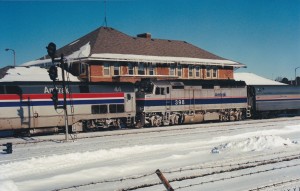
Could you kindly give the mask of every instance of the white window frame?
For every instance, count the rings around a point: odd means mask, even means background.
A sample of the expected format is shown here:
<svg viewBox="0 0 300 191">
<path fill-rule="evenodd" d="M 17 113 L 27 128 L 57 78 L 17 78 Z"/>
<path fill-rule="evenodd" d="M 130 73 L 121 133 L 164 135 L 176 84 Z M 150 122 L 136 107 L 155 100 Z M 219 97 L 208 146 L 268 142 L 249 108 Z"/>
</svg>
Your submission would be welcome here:
<svg viewBox="0 0 300 191">
<path fill-rule="evenodd" d="M 213 67 L 212 70 L 212 78 L 218 78 L 218 68 L 217 67 Z"/>
<path fill-rule="evenodd" d="M 86 63 L 80 63 L 80 74 L 87 74 L 87 70 L 88 66 Z"/>
<path fill-rule="evenodd" d="M 211 78 L 212 77 L 212 73 L 211 75 L 212 71 L 211 73 L 212 69 L 209 65 L 207 68 L 206 66 L 206 78 Z"/>
<path fill-rule="evenodd" d="M 155 68 L 151 63 L 149 66 L 149 75 L 155 75 Z"/>
<path fill-rule="evenodd" d="M 173 64 L 171 64 L 169 68 L 169 75 L 171 76 L 175 76 L 175 65 Z"/>
<path fill-rule="evenodd" d="M 188 68 L 188 76 L 189 78 L 193 78 L 194 76 L 194 66 L 193 65 L 189 65 Z"/>
<path fill-rule="evenodd" d="M 201 78 L 201 70 L 200 66 L 195 66 L 195 77 L 197 78 Z"/>
<path fill-rule="evenodd" d="M 120 64 L 118 63 L 114 63 L 113 68 L 113 75 L 115 76 L 119 76 L 120 74 Z"/>
<path fill-rule="evenodd" d="M 177 75 L 178 77 L 182 77 L 182 65 L 178 64 L 177 67 Z"/>
<path fill-rule="evenodd" d="M 135 68 L 133 63 L 128 63 L 128 75 L 135 75 Z"/>
<path fill-rule="evenodd" d="M 110 64 L 108 63 L 104 63 L 103 66 L 103 76 L 110 76 Z"/>
<path fill-rule="evenodd" d="M 139 63 L 138 66 L 138 75 L 145 75 L 145 64 L 143 63 Z M 142 70 L 141 71 L 141 69 L 142 69 Z"/>
</svg>

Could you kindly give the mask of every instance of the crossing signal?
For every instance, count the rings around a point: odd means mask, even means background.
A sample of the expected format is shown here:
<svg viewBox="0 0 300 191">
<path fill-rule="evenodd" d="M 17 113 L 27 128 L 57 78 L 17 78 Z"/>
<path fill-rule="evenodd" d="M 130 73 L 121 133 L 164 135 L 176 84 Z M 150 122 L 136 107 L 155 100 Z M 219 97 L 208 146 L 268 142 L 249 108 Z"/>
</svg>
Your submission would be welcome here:
<svg viewBox="0 0 300 191">
<path fill-rule="evenodd" d="M 50 78 L 52 81 L 56 81 L 57 77 L 58 79 L 57 67 L 54 65 L 52 65 L 49 69 L 48 71 Z"/>
<path fill-rule="evenodd" d="M 52 60 L 55 58 L 56 50 L 56 44 L 52 42 L 50 42 L 46 48 L 49 56 L 50 58 L 51 56 Z"/>
<path fill-rule="evenodd" d="M 58 91 L 55 87 L 51 92 L 52 96 L 51 98 L 54 104 L 54 108 L 57 109 L 58 103 Z"/>
<path fill-rule="evenodd" d="M 7 144 L 3 144 L 1 145 L 6 147 L 7 148 L 2 150 L 8 154 L 11 154 L 13 150 L 12 149 L 12 143 L 5 143 Z"/>
</svg>

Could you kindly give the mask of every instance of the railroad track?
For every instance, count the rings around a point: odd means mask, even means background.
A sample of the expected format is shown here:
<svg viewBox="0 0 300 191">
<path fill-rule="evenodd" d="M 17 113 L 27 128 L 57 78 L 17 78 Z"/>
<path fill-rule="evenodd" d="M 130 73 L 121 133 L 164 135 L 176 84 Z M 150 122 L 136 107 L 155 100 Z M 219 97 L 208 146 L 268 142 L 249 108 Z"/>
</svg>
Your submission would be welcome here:
<svg viewBox="0 0 300 191">
<path fill-rule="evenodd" d="M 225 132 L 245 129 L 245 124 L 250 126 L 254 124 L 258 126 L 252 128 L 262 128 L 275 126 L 266 123 L 275 122 L 285 122 L 284 125 L 294 125 L 300 122 L 300 118 L 292 119 L 292 122 L 290 118 L 275 118 L 277 119 L 257 120 L 251 120 L 231 122 L 224 122 L 206 123 L 194 124 L 175 126 L 155 127 L 140 129 L 130 129 L 118 130 L 111 132 L 104 131 L 98 132 L 79 133 L 74 135 L 76 137 L 73 140 L 87 139 L 92 138 L 110 137 L 114 136 L 137 135 L 142 134 L 157 133 L 170 132 L 181 134 L 188 134 L 191 132 L 183 132 L 189 130 L 196 130 L 201 129 L 201 133 L 221 133 Z M 55 142 L 60 143 L 65 141 L 65 135 L 54 135 L 55 138 L 51 135 L 48 136 L 30 137 L 19 137 L 18 140 L 12 137 L 8 138 L 1 138 L 0 143 L 5 140 L 6 142 L 11 141 L 16 145 L 21 144 L 26 144 L 46 142 Z M 229 127 L 233 125 L 236 127 Z M 244 127 L 238 127 L 242 125 Z M 219 129 L 212 129 L 217 128 Z"/>
<path fill-rule="evenodd" d="M 279 157 L 266 160 L 265 159 L 261 160 L 249 161 L 238 163 L 233 163 L 222 165 L 212 165 L 196 167 L 188 167 L 179 169 L 164 171 L 161 172 L 168 178 L 170 183 L 175 182 L 179 182 L 194 179 L 199 179 L 199 182 L 197 183 L 176 187 L 172 187 L 176 190 L 179 190 L 195 186 L 218 182 L 236 178 L 274 171 L 286 168 L 290 168 L 300 166 L 300 153 L 292 154 L 293 155 Z M 155 172 L 151 172 L 151 173 L 121 178 L 106 180 L 102 180 L 97 182 L 93 182 L 85 184 L 74 186 L 58 189 L 60 191 L 72 189 L 79 189 L 79 188 L 91 185 L 99 185 L 106 183 L 114 183 L 112 184 L 121 183 L 130 180 L 134 180 L 137 182 L 142 182 L 139 180 L 144 178 L 148 179 L 152 176 L 156 176 Z M 148 183 L 120 189 L 119 190 L 125 191 L 142 189 L 143 188 L 150 188 L 154 186 L 161 185 L 162 183 L 158 181 L 158 177 L 157 180 Z M 246 172 L 235 175 L 231 175 L 226 177 L 216 177 L 209 180 L 201 180 L 198 178 L 203 178 L 214 175 L 223 175 L 227 173 L 231 173 L 245 170 L 248 169 L 255 169 L 251 172 Z M 294 161 L 299 160 L 296 164 L 289 164 L 278 167 L 272 167 L 266 168 L 262 170 L 254 170 L 258 167 L 272 165 L 287 162 Z M 279 185 L 290 182 L 297 181 L 300 179 L 295 179 L 292 181 L 285 181 L 269 185 L 254 189 L 249 191 L 257 190 Z"/>
</svg>

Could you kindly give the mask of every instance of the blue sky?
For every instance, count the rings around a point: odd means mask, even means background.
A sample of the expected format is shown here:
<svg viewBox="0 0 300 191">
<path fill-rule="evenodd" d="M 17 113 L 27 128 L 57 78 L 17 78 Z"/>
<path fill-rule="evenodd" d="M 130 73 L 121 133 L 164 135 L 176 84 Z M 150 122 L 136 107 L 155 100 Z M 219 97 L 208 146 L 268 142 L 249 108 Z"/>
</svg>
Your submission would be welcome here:
<svg viewBox="0 0 300 191">
<path fill-rule="evenodd" d="M 132 36 L 145 32 L 151 33 L 153 38 L 183 40 L 225 58 L 246 64 L 249 68 L 236 70 L 240 72 L 250 72 L 273 79 L 279 76 L 294 79 L 294 69 L 300 65 L 300 0 L 137 0 L 133 1 L 125 0 L 107 0 L 107 21 L 109 26 Z M 60 47 L 104 25 L 104 1 L 0 1 L 0 67 L 13 64 L 13 57 L 12 52 L 6 52 L 4 48 L 10 48 L 16 50 L 16 65 L 39 58 L 46 54 L 46 47 L 51 40 Z M 296 71 L 300 77 L 300 69 Z"/>
</svg>

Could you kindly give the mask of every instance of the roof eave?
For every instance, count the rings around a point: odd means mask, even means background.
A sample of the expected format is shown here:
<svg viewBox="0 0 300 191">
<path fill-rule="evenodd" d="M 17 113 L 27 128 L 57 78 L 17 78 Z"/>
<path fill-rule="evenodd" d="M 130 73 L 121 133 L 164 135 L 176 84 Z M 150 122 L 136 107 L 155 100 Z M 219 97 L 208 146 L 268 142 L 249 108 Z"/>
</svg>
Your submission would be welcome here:
<svg viewBox="0 0 300 191">
<path fill-rule="evenodd" d="M 116 54 L 106 53 L 103 53 L 99 54 L 92 54 L 89 58 L 88 56 L 87 60 L 112 61 L 136 62 L 154 63 L 169 64 L 175 63 L 180 64 L 185 64 L 204 65 L 231 66 L 237 68 L 244 68 L 247 66 L 246 65 L 236 62 L 229 60 L 208 59 L 198 58 L 181 57 L 161 56 L 137 55 L 129 54 Z"/>
</svg>

